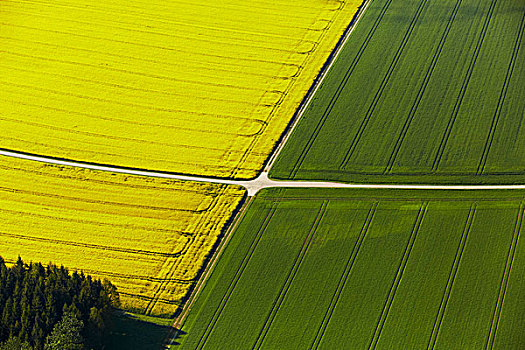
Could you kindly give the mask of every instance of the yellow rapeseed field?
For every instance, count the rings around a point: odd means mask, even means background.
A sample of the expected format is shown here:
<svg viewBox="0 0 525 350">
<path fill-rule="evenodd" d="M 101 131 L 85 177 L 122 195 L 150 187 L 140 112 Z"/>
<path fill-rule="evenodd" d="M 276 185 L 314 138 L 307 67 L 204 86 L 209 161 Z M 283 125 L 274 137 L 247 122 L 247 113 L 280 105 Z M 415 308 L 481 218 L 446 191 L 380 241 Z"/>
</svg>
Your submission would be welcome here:
<svg viewBox="0 0 525 350">
<path fill-rule="evenodd" d="M 244 194 L 244 190 L 238 187 L 120 175 L 75 168 L 60 167 L 29 161 L 18 160 L 0 156 L 0 254 L 8 261 L 14 261 L 19 254 L 26 261 L 51 262 L 61 264 L 73 269 L 79 269 L 99 277 L 107 277 L 117 285 L 125 308 L 156 315 L 172 313 L 190 286 L 207 255 Z"/>
<path fill-rule="evenodd" d="M 0 2 L 0 148 L 84 161 L 140 168 L 225 177 L 247 178 L 255 176 L 260 169 L 332 50 L 353 17 L 361 0 L 168 0 L 10 0 Z"/>
</svg>

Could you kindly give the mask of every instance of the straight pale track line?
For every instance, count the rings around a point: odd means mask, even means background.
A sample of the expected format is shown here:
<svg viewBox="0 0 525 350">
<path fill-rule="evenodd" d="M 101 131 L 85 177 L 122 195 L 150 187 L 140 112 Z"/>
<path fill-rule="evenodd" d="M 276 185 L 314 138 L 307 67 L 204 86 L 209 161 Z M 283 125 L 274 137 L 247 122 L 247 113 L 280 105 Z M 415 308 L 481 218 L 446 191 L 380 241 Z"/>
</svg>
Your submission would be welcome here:
<svg viewBox="0 0 525 350">
<path fill-rule="evenodd" d="M 408 184 L 378 184 L 348 183 L 317 181 L 284 181 L 269 179 L 267 171 L 262 173 L 255 179 L 251 180 L 236 180 L 198 176 L 185 175 L 166 172 L 161 172 L 136 169 L 105 165 L 94 164 L 53 158 L 42 156 L 27 154 L 4 149 L 0 149 L 0 155 L 21 159 L 36 161 L 48 164 L 81 168 L 86 169 L 131 175 L 186 181 L 201 182 L 218 184 L 235 185 L 243 187 L 248 191 L 248 196 L 253 196 L 259 191 L 266 188 L 336 188 L 359 189 L 388 189 L 411 190 L 519 190 L 525 190 L 525 184 L 501 185 L 452 185 Z"/>
</svg>

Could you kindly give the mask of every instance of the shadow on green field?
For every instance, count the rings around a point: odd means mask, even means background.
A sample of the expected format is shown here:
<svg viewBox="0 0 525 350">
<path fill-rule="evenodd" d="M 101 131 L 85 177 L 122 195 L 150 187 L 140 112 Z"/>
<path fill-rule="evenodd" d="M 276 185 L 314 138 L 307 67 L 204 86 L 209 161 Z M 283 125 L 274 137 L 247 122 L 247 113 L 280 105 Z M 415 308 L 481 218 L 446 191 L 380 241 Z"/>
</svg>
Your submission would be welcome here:
<svg viewBox="0 0 525 350">
<path fill-rule="evenodd" d="M 134 349 L 141 350 L 158 350 L 162 348 L 164 342 L 173 329 L 171 326 L 173 319 L 151 317 L 128 313 L 123 313 L 115 317 L 113 329 L 107 340 L 107 349 L 124 350 Z M 178 345 L 175 340 L 169 345 Z M 179 331 L 179 336 L 183 335 L 184 333 Z"/>
</svg>

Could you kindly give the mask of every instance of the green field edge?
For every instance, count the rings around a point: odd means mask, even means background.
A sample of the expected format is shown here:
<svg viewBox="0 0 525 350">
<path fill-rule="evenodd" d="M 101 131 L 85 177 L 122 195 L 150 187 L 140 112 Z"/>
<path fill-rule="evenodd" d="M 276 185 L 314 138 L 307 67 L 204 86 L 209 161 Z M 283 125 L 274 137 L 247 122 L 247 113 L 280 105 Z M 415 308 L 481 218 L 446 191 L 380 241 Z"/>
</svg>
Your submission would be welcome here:
<svg viewBox="0 0 525 350">
<path fill-rule="evenodd" d="M 242 244 L 238 231 L 246 228 L 241 225 L 253 219 L 258 213 L 264 217 L 260 210 L 270 211 L 274 203 L 298 202 L 323 201 L 367 201 L 371 203 L 380 201 L 389 202 L 413 202 L 419 205 L 423 202 L 431 201 L 438 202 L 469 202 L 473 203 L 494 201 L 493 208 L 514 208 L 517 202 L 525 201 L 525 190 L 410 190 L 388 189 L 328 189 L 296 188 L 269 188 L 261 190 L 247 208 L 240 221 L 241 226 L 237 226 L 232 233 L 232 237 L 205 284 L 201 293 L 196 297 L 196 301 L 187 318 L 183 323 L 175 344 L 170 345 L 169 349 L 177 349 L 184 348 L 184 336 L 191 332 L 192 328 L 211 297 L 216 286 L 221 283 L 221 277 L 229 267 L 229 263 L 235 256 L 235 252 L 231 249 Z"/>
<path fill-rule="evenodd" d="M 269 178 L 278 181 L 327 181 L 354 184 L 391 184 L 424 185 L 488 185 L 521 185 L 525 184 L 525 173 L 515 174 L 498 174 L 476 175 L 441 174 L 423 175 L 391 175 L 369 174 L 354 174 L 350 176 L 347 174 L 335 174 L 328 177 L 311 177 L 300 174 L 290 179 L 284 172 L 280 172 L 272 168 L 269 173 Z M 331 173 L 328 171 L 316 172 L 316 174 L 325 173 Z"/>
</svg>

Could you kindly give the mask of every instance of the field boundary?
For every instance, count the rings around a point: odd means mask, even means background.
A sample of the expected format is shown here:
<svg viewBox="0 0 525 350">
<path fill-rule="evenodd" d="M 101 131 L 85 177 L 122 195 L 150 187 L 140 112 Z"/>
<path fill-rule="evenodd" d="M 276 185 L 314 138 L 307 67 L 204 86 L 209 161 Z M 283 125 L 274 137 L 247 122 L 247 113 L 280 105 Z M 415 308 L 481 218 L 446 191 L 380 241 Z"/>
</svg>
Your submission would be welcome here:
<svg viewBox="0 0 525 350">
<path fill-rule="evenodd" d="M 290 177 L 295 177 L 296 172 L 300 167 L 305 157 L 312 145 L 334 104 L 347 82 L 355 67 L 359 61 L 363 52 L 367 46 L 375 31 L 387 10 L 392 0 L 388 0 L 382 9 L 381 15 L 377 18 L 352 63 L 346 72 L 344 77 L 330 101 L 329 105 L 318 122 L 308 140 L 297 160 L 291 170 Z M 271 166 L 284 146 L 287 140 L 297 125 L 313 97 L 313 93 L 312 95 L 302 108 L 303 108 L 294 123 L 286 138 L 284 139 L 280 149 L 276 152 L 275 157 L 270 166 Z M 339 53 L 343 50 L 342 49 L 355 29 L 362 16 L 370 3 L 370 0 L 363 7 L 353 26 L 352 30 L 347 33 L 347 38 L 342 43 Z M 335 62 L 338 55 L 333 58 L 332 64 L 326 70 L 330 69 Z M 328 74 L 326 73 L 322 80 Z M 322 81 L 318 82 L 320 86 Z"/>
<path fill-rule="evenodd" d="M 0 149 L 0 155 L 13 158 L 35 161 L 48 164 L 71 167 L 129 175 L 150 177 L 184 181 L 202 182 L 207 183 L 230 185 L 244 187 L 248 192 L 248 197 L 252 197 L 262 189 L 271 188 L 336 188 L 359 189 L 388 189 L 411 190 L 456 190 L 460 191 L 477 190 L 525 190 L 525 184 L 467 185 L 425 184 L 400 184 L 378 183 L 348 183 L 333 181 L 319 181 L 279 180 L 269 179 L 267 171 L 262 173 L 255 179 L 251 180 L 232 180 L 198 176 L 180 175 L 167 172 L 162 172 L 143 170 L 138 170 L 114 166 L 90 164 L 71 160 L 62 160 L 41 156 L 23 153 L 10 150 Z"/>
<path fill-rule="evenodd" d="M 227 228 L 223 238 L 219 242 L 214 254 L 211 255 L 209 263 L 205 266 L 200 278 L 199 278 L 190 294 L 189 293 L 188 298 L 183 304 L 183 306 L 180 310 L 179 314 L 175 319 L 172 325 L 172 330 L 164 342 L 167 349 L 174 338 L 176 339 L 182 326 L 182 323 L 186 318 L 201 291 L 223 252 L 230 240 L 233 232 L 240 222 L 246 210 L 250 205 L 253 199 L 253 197 L 244 200 L 236 214 L 231 221 L 231 225 Z"/>
<path fill-rule="evenodd" d="M 200 339 L 196 347 L 202 349 L 207 341 L 210 334 L 215 326 L 216 323 L 233 292 L 245 269 L 252 257 L 255 250 L 275 213 L 277 209 L 277 205 L 274 205 L 268 213 L 251 243 L 246 254 L 238 267 L 233 279 L 228 287 L 212 317 Z M 186 319 L 180 319 L 181 326 Z"/>
<path fill-rule="evenodd" d="M 273 150 L 267 158 L 266 163 L 263 167 L 263 172 L 268 172 L 275 162 L 303 115 L 313 99 L 313 98 L 325 79 L 328 73 L 341 53 L 348 40 L 355 29 L 357 24 L 361 19 L 372 0 L 364 0 L 364 1 L 357 11 L 347 28 L 337 43 L 334 49 L 323 66 L 320 71 L 288 125 L 284 132 L 282 133 Z"/>
</svg>

